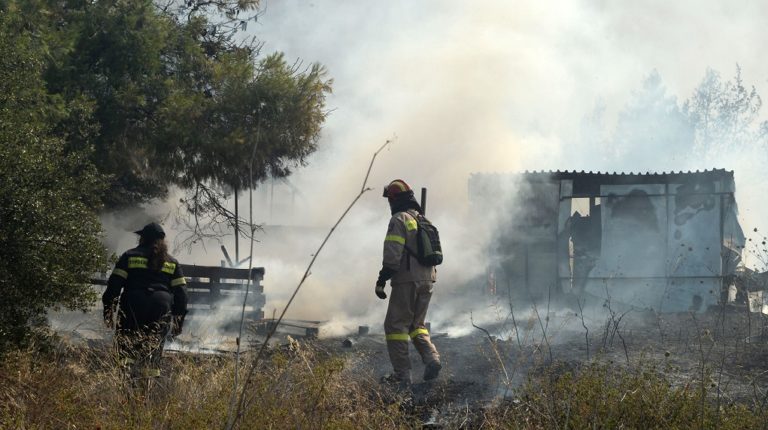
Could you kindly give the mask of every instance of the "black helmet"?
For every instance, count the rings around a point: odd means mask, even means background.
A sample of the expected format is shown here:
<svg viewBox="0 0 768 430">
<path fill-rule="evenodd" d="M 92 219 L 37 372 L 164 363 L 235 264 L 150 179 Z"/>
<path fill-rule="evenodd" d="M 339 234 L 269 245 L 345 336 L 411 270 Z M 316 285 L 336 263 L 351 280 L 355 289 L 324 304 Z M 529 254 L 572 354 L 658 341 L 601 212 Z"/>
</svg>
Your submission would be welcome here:
<svg viewBox="0 0 768 430">
<path fill-rule="evenodd" d="M 165 232 L 163 228 L 158 224 L 153 222 L 146 225 L 140 230 L 134 232 L 143 238 L 148 239 L 165 239 Z"/>
</svg>

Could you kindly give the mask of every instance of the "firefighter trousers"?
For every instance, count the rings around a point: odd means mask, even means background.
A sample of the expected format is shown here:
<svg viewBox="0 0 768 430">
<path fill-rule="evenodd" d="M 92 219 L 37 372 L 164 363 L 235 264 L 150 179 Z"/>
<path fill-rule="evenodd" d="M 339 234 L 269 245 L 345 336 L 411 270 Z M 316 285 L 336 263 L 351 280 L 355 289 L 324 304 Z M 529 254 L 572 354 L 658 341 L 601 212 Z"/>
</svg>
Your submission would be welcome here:
<svg viewBox="0 0 768 430">
<path fill-rule="evenodd" d="M 392 285 L 391 293 L 384 325 L 388 352 L 393 368 L 395 377 L 401 380 L 410 381 L 411 364 L 409 357 L 409 340 L 413 341 L 414 345 L 424 364 L 432 362 L 439 362 L 440 358 L 438 353 L 430 338 L 425 322 L 426 315 L 433 289 L 434 281 L 415 281 Z"/>
<path fill-rule="evenodd" d="M 118 325 L 116 336 L 118 350 L 121 358 L 137 363 L 157 367 L 161 358 L 166 336 L 170 328 L 172 296 L 169 292 L 161 290 L 145 290 L 125 290 L 121 296 Z"/>
</svg>

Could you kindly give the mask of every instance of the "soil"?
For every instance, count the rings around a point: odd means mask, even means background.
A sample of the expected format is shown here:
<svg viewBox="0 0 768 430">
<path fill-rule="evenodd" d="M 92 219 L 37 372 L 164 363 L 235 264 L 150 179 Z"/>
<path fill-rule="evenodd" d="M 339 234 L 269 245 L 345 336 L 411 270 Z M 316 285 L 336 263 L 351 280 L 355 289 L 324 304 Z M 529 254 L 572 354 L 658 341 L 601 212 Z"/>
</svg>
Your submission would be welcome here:
<svg viewBox="0 0 768 430">
<path fill-rule="evenodd" d="M 452 337 L 437 330 L 432 339 L 440 353 L 443 366 L 439 379 L 429 382 L 422 381 L 423 365 L 412 347 L 411 355 L 414 382 L 407 405 L 422 415 L 424 423 L 438 423 L 448 417 L 479 410 L 498 401 L 514 401 L 516 389 L 526 382 L 529 376 L 545 372 L 576 372 L 584 365 L 597 362 L 628 370 L 653 368 L 664 374 L 672 384 L 682 386 L 706 381 L 720 402 L 763 406 L 768 398 L 768 334 L 765 315 L 747 312 L 743 307 L 712 308 L 704 313 L 661 314 L 636 311 L 621 313 L 603 309 L 582 319 L 578 312 L 564 311 L 544 317 L 529 316 L 516 319 L 517 324 L 511 323 L 509 318 L 486 325 L 465 336 Z M 347 364 L 344 371 L 351 378 L 367 378 L 374 382 L 391 371 L 383 335 L 373 334 L 340 338 L 324 338 L 320 329 L 321 339 L 303 338 L 303 330 L 281 331 L 271 342 L 279 346 L 290 336 L 309 343 L 331 355 L 343 357 Z M 66 325 L 58 321 L 59 332 L 72 339 L 83 340 L 93 346 L 110 342 L 109 329 L 97 326 L 100 319 L 85 315 L 90 324 L 75 321 L 79 315 L 58 316 L 79 329 L 60 329 Z M 199 343 L 194 335 L 188 333 L 166 347 L 176 353 L 192 354 L 229 353 L 237 346 L 233 338 L 224 336 L 214 345 Z M 391 401 L 402 401 L 402 393 L 391 392 Z"/>
<path fill-rule="evenodd" d="M 768 397 L 768 332 L 765 328 L 765 315 L 747 313 L 742 307 L 714 308 L 704 313 L 656 314 L 652 312 L 631 312 L 624 315 L 605 313 L 603 321 L 592 319 L 587 325 L 590 329 L 588 338 L 577 313 L 554 315 L 541 324 L 527 324 L 516 332 L 507 322 L 488 326 L 468 336 L 452 337 L 442 334 L 433 335 L 433 340 L 440 353 L 443 366 L 439 379 L 424 383 L 421 378 L 423 367 L 413 347 L 411 353 L 413 376 L 412 397 L 413 407 L 421 411 L 425 422 L 438 422 L 445 417 L 480 409 L 499 401 L 514 401 L 515 390 L 527 381 L 529 376 L 545 372 L 576 372 L 587 363 L 601 363 L 629 371 L 635 369 L 655 369 L 665 375 L 672 384 L 680 386 L 696 384 L 703 380 L 721 403 L 742 403 L 750 406 L 763 405 Z M 367 375 L 375 379 L 391 371 L 382 335 L 368 335 L 337 339 L 322 339 L 314 341 L 324 350 L 347 358 L 349 375 Z M 506 337 L 498 338 L 491 333 L 507 333 Z M 544 338 L 542 327 L 550 332 Z"/>
</svg>

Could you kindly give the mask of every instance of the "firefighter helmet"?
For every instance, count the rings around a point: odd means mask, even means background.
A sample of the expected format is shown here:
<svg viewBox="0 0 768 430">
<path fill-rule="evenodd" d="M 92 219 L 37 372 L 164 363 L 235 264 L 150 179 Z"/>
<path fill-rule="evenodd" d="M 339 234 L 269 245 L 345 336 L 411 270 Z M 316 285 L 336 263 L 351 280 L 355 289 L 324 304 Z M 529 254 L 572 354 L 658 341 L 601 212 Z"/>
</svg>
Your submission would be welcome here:
<svg viewBox="0 0 768 430">
<path fill-rule="evenodd" d="M 411 191 L 410 186 L 404 181 L 400 179 L 396 179 L 391 182 L 384 188 L 383 197 L 391 199 L 395 198 L 399 194 L 404 192 Z"/>
<path fill-rule="evenodd" d="M 140 230 L 133 232 L 143 238 L 148 239 L 164 239 L 166 234 L 163 228 L 158 224 L 153 222 L 146 225 Z"/>
</svg>

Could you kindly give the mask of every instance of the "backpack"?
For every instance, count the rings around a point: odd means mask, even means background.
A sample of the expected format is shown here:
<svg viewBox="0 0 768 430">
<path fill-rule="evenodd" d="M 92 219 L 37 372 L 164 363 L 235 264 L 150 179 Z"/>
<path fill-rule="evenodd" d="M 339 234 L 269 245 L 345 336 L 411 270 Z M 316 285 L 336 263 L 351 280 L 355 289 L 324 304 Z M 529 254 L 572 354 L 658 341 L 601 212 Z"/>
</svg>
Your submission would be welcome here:
<svg viewBox="0 0 768 430">
<path fill-rule="evenodd" d="M 409 253 L 417 259 L 419 263 L 425 266 L 436 266 L 441 264 L 443 260 L 442 250 L 438 230 L 427 218 L 422 215 L 417 213 L 415 217 L 417 225 L 417 231 L 416 235 L 417 241 L 417 253 L 406 247 Z"/>
</svg>

